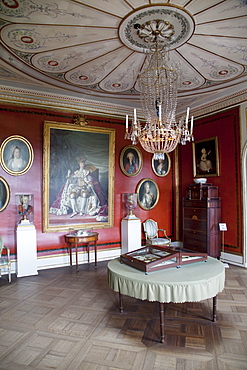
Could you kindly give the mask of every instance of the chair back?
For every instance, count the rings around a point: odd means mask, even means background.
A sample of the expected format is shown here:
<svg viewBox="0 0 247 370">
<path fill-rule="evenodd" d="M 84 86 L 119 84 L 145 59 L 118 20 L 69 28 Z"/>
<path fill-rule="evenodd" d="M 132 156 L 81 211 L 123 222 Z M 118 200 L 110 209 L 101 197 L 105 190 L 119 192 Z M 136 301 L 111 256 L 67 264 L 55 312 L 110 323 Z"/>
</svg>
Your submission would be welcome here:
<svg viewBox="0 0 247 370">
<path fill-rule="evenodd" d="M 149 238 L 153 238 L 157 237 L 158 228 L 157 224 L 158 223 L 151 219 L 147 219 L 143 224 L 144 231 L 146 234 L 146 236 L 149 240 Z"/>
<path fill-rule="evenodd" d="M 0 236 L 0 255 L 1 257 L 2 250 L 4 246 L 4 244 L 2 236 Z"/>
</svg>

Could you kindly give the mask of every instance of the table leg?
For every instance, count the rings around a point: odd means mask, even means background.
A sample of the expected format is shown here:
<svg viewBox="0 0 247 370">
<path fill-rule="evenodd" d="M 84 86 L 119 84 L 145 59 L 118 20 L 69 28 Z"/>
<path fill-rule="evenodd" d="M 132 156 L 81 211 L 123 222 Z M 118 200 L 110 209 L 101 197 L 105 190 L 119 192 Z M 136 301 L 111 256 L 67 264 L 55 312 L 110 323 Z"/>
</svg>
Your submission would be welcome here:
<svg viewBox="0 0 247 370">
<path fill-rule="evenodd" d="M 95 259 L 95 268 L 97 268 L 97 243 L 98 242 L 94 241 L 94 245 Z"/>
<path fill-rule="evenodd" d="M 119 291 L 119 309 L 120 313 L 123 313 L 123 296 Z"/>
<path fill-rule="evenodd" d="M 70 266 L 72 266 L 72 246 L 73 245 L 69 244 L 70 256 Z"/>
<path fill-rule="evenodd" d="M 216 310 L 217 300 L 217 296 L 216 296 L 214 297 L 213 298 L 213 322 L 216 322 Z"/>
<path fill-rule="evenodd" d="M 78 246 L 79 245 L 75 244 L 76 259 L 76 271 L 78 272 L 79 271 L 78 264 Z"/>
<path fill-rule="evenodd" d="M 87 246 L 88 260 L 88 264 L 90 261 L 90 251 L 89 244 L 91 243 L 88 243 Z"/>
<path fill-rule="evenodd" d="M 164 332 L 164 303 L 160 302 L 159 304 L 160 306 L 160 336 L 161 334 L 160 341 L 162 343 L 164 343 L 164 335 L 165 337 Z"/>
</svg>

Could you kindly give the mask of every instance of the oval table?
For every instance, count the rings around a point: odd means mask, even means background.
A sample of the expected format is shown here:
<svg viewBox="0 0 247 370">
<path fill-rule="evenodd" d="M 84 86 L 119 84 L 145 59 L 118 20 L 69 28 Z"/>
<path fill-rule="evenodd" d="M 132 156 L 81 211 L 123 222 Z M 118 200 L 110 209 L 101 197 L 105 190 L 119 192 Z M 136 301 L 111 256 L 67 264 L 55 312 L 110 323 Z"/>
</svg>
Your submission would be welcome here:
<svg viewBox="0 0 247 370">
<path fill-rule="evenodd" d="M 216 321 L 216 295 L 224 289 L 225 277 L 225 268 L 222 262 L 212 257 L 208 257 L 207 261 L 203 261 L 185 265 L 180 268 L 174 267 L 152 272 L 147 275 L 143 272 L 120 262 L 119 258 L 112 260 L 108 263 L 108 279 L 109 285 L 115 292 L 119 292 L 119 304 L 120 312 L 123 312 L 123 295 L 131 296 L 138 299 L 152 301 L 158 301 L 160 306 L 160 321 L 161 343 L 164 343 L 164 303 L 174 302 L 172 303 L 196 302 L 208 299 L 213 297 L 213 313 L 212 320 Z"/>
</svg>

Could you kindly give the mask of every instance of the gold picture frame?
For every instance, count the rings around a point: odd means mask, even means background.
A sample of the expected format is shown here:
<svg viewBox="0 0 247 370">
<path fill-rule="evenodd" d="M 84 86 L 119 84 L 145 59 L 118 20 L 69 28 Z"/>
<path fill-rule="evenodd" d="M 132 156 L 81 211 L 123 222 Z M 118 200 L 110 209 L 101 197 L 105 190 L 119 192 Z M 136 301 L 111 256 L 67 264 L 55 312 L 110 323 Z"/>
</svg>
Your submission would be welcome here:
<svg viewBox="0 0 247 370">
<path fill-rule="evenodd" d="M 8 174 L 16 176 L 25 174 L 31 167 L 33 162 L 34 156 L 33 149 L 31 143 L 25 138 L 16 134 L 5 139 L 1 145 L 0 151 L 1 165 L 2 167 Z"/>
<path fill-rule="evenodd" d="M 9 185 L 6 180 L 2 177 L 0 175 L 0 212 L 4 211 L 7 207 L 9 203 L 10 199 L 10 189 Z"/>
<path fill-rule="evenodd" d="M 130 145 L 123 148 L 120 155 L 120 167 L 123 173 L 127 176 L 131 177 L 135 176 L 140 173 L 141 170 L 143 165 L 142 154 L 140 150 L 140 149 L 135 146 Z"/>
<path fill-rule="evenodd" d="M 150 210 L 154 208 L 158 202 L 159 198 L 159 190 L 158 186 L 154 180 L 150 178 L 146 178 L 142 180 L 141 180 L 137 186 L 137 192 L 136 190 L 137 196 L 137 200 L 140 207 L 145 210 Z"/>
<path fill-rule="evenodd" d="M 170 170 L 171 164 L 171 160 L 169 154 L 165 153 L 164 154 L 164 159 L 154 159 L 155 155 L 153 155 L 152 160 L 152 169 L 156 176 L 163 177 L 167 176 Z"/>
<path fill-rule="evenodd" d="M 194 177 L 206 177 L 219 176 L 219 166 L 218 143 L 218 137 L 211 137 L 211 138 L 199 140 L 192 143 L 193 157 L 193 173 Z"/>
<path fill-rule="evenodd" d="M 85 125 L 81 126 L 55 122 L 45 121 L 44 128 L 43 171 L 43 232 L 55 232 L 57 231 L 113 227 L 114 215 L 114 176 L 115 154 L 115 130 L 101 127 L 93 127 Z"/>
</svg>

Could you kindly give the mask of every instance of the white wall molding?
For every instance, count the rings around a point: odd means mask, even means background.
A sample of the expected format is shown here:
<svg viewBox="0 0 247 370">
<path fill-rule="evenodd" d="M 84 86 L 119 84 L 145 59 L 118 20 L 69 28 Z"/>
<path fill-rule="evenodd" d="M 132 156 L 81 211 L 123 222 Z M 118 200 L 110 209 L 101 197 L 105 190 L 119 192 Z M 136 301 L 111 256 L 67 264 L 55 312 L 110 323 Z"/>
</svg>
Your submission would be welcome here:
<svg viewBox="0 0 247 370">
<path fill-rule="evenodd" d="M 70 266 L 70 262 L 69 253 L 66 253 L 58 255 L 50 255 L 42 257 L 37 257 L 37 271 L 42 270 L 61 267 Z M 119 257 L 121 253 L 121 249 L 117 248 L 116 249 L 104 250 L 97 250 L 97 262 L 104 261 L 112 259 Z M 87 264 L 88 262 L 87 257 L 88 259 L 87 251 L 83 250 L 78 252 L 78 264 Z M 17 273 L 17 261 L 13 260 L 11 263 L 11 273 Z M 75 251 L 72 254 L 72 264 L 73 264 L 72 268 L 76 271 L 75 262 Z M 94 258 L 94 249 L 90 253 L 90 263 L 94 263 L 95 259 Z M 6 273 L 8 272 L 3 270 L 2 275 L 8 274 Z"/>
<path fill-rule="evenodd" d="M 244 263 L 244 257 L 239 255 L 230 254 L 230 253 L 221 252 L 221 256 L 220 258 L 221 262 L 223 262 L 231 264 L 238 266 L 247 268 L 247 265 L 245 261 Z"/>
</svg>

